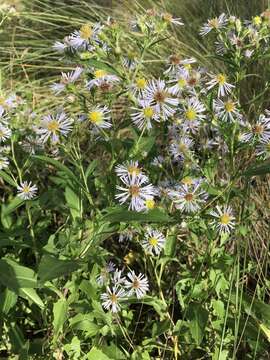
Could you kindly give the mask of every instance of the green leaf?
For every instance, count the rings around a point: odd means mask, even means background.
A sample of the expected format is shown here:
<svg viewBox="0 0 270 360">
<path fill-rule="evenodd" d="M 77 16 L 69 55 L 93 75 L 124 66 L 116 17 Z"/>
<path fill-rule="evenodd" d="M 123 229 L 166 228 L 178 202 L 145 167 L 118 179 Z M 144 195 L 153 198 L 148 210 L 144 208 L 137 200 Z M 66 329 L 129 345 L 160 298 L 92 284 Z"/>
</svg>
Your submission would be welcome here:
<svg viewBox="0 0 270 360">
<path fill-rule="evenodd" d="M 9 259 L 4 258 L 0 260 L 0 274 L 1 272 L 0 281 L 1 283 L 10 289 L 16 292 L 22 288 L 33 288 L 37 287 L 37 281 L 35 272 L 31 269 L 20 265 L 14 261 Z"/>
<path fill-rule="evenodd" d="M 95 347 L 93 347 L 89 353 L 87 355 L 87 359 L 90 360 L 112 360 L 100 350 Z"/>
<path fill-rule="evenodd" d="M 113 210 L 112 210 L 101 219 L 101 221 L 108 221 L 112 223 L 115 222 L 126 222 L 128 223 L 133 221 L 142 223 L 153 222 L 168 223 L 173 221 L 173 219 L 169 217 L 166 213 L 158 209 L 149 210 L 147 213 L 143 213 L 139 212 L 123 210 L 123 208 L 117 208 Z"/>
<path fill-rule="evenodd" d="M 80 199 L 77 195 L 70 187 L 66 187 L 65 190 L 65 197 L 71 213 L 73 219 L 80 218 L 81 216 L 81 203 Z"/>
<path fill-rule="evenodd" d="M 269 173 L 270 171 L 270 161 L 268 160 L 266 160 L 263 164 L 256 166 L 249 167 L 244 173 L 243 175 L 247 176 L 264 175 Z"/>
<path fill-rule="evenodd" d="M 6 288 L 0 295 L 0 312 L 6 314 L 8 314 L 11 308 L 15 305 L 17 301 L 17 297 L 16 293 Z"/>
<path fill-rule="evenodd" d="M 203 308 L 200 304 L 192 303 L 194 304 L 190 304 L 187 314 L 187 318 L 190 322 L 190 328 L 191 334 L 197 345 L 200 345 L 203 339 L 205 331 L 205 329 L 208 319 L 208 311 Z"/>
<path fill-rule="evenodd" d="M 78 314 L 70 320 L 70 326 L 75 330 L 80 330 L 85 332 L 88 337 L 92 337 L 99 333 L 100 328 L 101 327 L 94 323 L 94 318 L 93 314 Z"/>
<path fill-rule="evenodd" d="M 2 216 L 4 217 L 8 215 L 24 204 L 25 202 L 24 200 L 18 197 L 14 197 L 8 205 L 2 208 Z"/>
<path fill-rule="evenodd" d="M 0 170 L 0 177 L 2 178 L 8 183 L 12 186 L 17 188 L 17 184 L 16 183 L 12 178 L 13 177 L 9 177 L 11 176 L 9 175 L 2 170 Z"/>
<path fill-rule="evenodd" d="M 56 160 L 46 156 L 38 155 L 34 155 L 33 158 L 41 161 L 52 165 L 56 168 L 62 171 L 67 175 L 69 179 L 78 185 L 81 186 L 81 184 L 76 176 L 68 167 L 64 165 L 60 162 Z"/>
<path fill-rule="evenodd" d="M 80 263 L 74 260 L 73 261 L 69 260 L 60 260 L 50 255 L 44 255 L 41 260 L 38 271 L 38 277 L 40 278 L 41 282 L 43 282 L 57 278 L 68 274 L 78 269 L 80 265 Z"/>
<path fill-rule="evenodd" d="M 156 138 L 153 136 L 151 137 L 143 137 L 139 139 L 139 141 L 134 144 L 130 151 L 130 156 L 135 157 L 138 159 L 145 157 L 146 154 L 150 152 L 151 149 L 155 143 Z"/>
<path fill-rule="evenodd" d="M 37 293 L 35 289 L 31 288 L 23 288 L 19 289 L 19 295 L 24 298 L 34 303 L 42 309 L 44 309 L 45 306 L 43 302 Z"/>
<path fill-rule="evenodd" d="M 68 305 L 67 301 L 63 298 L 61 298 L 54 304 L 53 309 L 53 319 L 54 337 L 55 341 L 60 332 L 62 332 L 64 323 L 67 319 L 68 315 Z"/>
<path fill-rule="evenodd" d="M 97 166 L 99 162 L 96 158 L 95 160 L 92 161 L 87 168 L 85 174 L 86 179 L 88 179 L 88 178 L 93 172 Z"/>
</svg>

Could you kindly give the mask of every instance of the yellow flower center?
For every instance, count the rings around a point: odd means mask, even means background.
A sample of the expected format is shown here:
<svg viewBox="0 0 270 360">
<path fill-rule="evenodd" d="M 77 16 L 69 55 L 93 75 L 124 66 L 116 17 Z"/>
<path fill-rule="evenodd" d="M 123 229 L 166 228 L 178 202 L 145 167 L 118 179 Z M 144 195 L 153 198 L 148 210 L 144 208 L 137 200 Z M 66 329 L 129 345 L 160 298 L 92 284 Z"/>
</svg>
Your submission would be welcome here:
<svg viewBox="0 0 270 360">
<path fill-rule="evenodd" d="M 139 175 L 141 172 L 139 168 L 135 166 L 129 166 L 128 169 L 128 173 L 131 174 Z"/>
<path fill-rule="evenodd" d="M 269 151 L 270 151 L 270 143 L 269 141 L 266 145 L 266 150 Z"/>
<path fill-rule="evenodd" d="M 222 225 L 226 225 L 230 222 L 231 218 L 229 214 L 225 213 L 224 214 L 220 216 L 220 222 Z"/>
<path fill-rule="evenodd" d="M 125 265 L 126 264 L 128 265 L 131 264 L 135 261 L 135 256 L 133 251 L 130 251 L 124 258 Z"/>
<path fill-rule="evenodd" d="M 179 143 L 178 146 L 179 151 L 182 152 L 186 152 L 187 150 L 187 148 L 186 144 L 182 143 Z"/>
<path fill-rule="evenodd" d="M 91 26 L 88 24 L 83 25 L 80 29 L 80 35 L 82 39 L 86 40 L 90 38 L 92 36 L 93 32 Z"/>
<path fill-rule="evenodd" d="M 59 129 L 59 123 L 55 120 L 53 120 L 49 122 L 47 126 L 47 129 L 51 132 L 56 133 Z"/>
<path fill-rule="evenodd" d="M 213 28 L 218 28 L 219 26 L 218 18 L 214 18 L 210 20 L 209 21 L 209 25 Z"/>
<path fill-rule="evenodd" d="M 191 121 L 195 120 L 197 115 L 196 111 L 192 108 L 188 108 L 188 109 L 185 114 L 186 118 Z"/>
<path fill-rule="evenodd" d="M 155 206 L 155 201 L 152 199 L 148 199 L 145 201 L 145 205 L 147 209 L 153 209 Z"/>
<path fill-rule="evenodd" d="M 191 193 L 187 193 L 184 197 L 184 199 L 188 202 L 192 201 L 193 199 L 193 194 Z"/>
<path fill-rule="evenodd" d="M 97 78 L 101 78 L 106 76 L 107 74 L 108 73 L 104 70 L 101 69 L 97 70 L 94 72 L 94 77 Z"/>
<path fill-rule="evenodd" d="M 89 121 L 95 124 L 99 124 L 102 123 L 103 119 L 103 115 L 102 112 L 98 111 L 92 111 L 94 112 L 90 112 L 89 117 Z"/>
<path fill-rule="evenodd" d="M 258 125 L 255 125 L 252 129 L 253 133 L 257 134 L 261 134 L 262 133 L 264 129 L 262 125 L 256 124 Z"/>
<path fill-rule="evenodd" d="M 154 111 L 149 105 L 147 108 L 146 106 L 143 110 L 143 113 L 146 118 L 150 118 L 154 115 Z"/>
<path fill-rule="evenodd" d="M 252 21 L 254 25 L 259 26 L 262 22 L 262 20 L 260 16 L 255 16 Z"/>
<path fill-rule="evenodd" d="M 232 112 L 235 108 L 235 104 L 231 101 L 227 101 L 224 106 L 226 111 L 228 112 Z"/>
<path fill-rule="evenodd" d="M 180 88 L 184 88 L 185 87 L 187 82 L 186 81 L 184 78 L 180 78 L 179 80 L 178 78 L 178 85 Z"/>
<path fill-rule="evenodd" d="M 184 68 L 187 70 L 191 70 L 192 69 L 192 65 L 190 64 L 184 64 Z"/>
<path fill-rule="evenodd" d="M 1 106 L 5 105 L 5 98 L 1 96 L 0 97 L 0 105 L 3 105 Z"/>
<path fill-rule="evenodd" d="M 163 20 L 170 23 L 171 21 L 172 23 L 173 18 L 171 14 L 169 13 L 164 13 L 163 15 L 162 13 Z"/>
<path fill-rule="evenodd" d="M 144 90 L 147 84 L 147 81 L 143 78 L 140 78 L 136 80 L 136 84 L 137 88 L 142 90 L 143 88 Z"/>
<path fill-rule="evenodd" d="M 137 278 L 135 279 L 134 280 L 132 286 L 132 287 L 136 289 L 140 288 L 140 283 Z"/>
<path fill-rule="evenodd" d="M 0 130 L 0 138 L 4 137 L 5 133 L 4 135 L 4 131 Z"/>
<path fill-rule="evenodd" d="M 149 240 L 150 245 L 154 247 L 157 246 L 158 242 L 158 239 L 154 237 L 150 237 Z"/>
<path fill-rule="evenodd" d="M 118 299 L 116 295 L 115 294 L 111 294 L 110 297 L 110 299 L 112 303 L 116 303 Z"/>
<path fill-rule="evenodd" d="M 26 185 L 27 186 L 24 186 L 22 190 L 24 194 L 25 193 L 29 193 L 30 191 L 30 187 Z"/>
<path fill-rule="evenodd" d="M 181 181 L 183 184 L 188 185 L 192 185 L 193 181 L 192 178 L 187 176 L 188 177 L 184 177 Z"/>
<path fill-rule="evenodd" d="M 140 189 L 138 185 L 131 185 L 129 189 L 129 192 L 132 197 L 137 197 L 139 195 L 140 191 Z"/>
<path fill-rule="evenodd" d="M 216 77 L 217 82 L 221 85 L 224 85 L 226 81 L 226 75 L 222 74 L 218 74 Z"/>
</svg>

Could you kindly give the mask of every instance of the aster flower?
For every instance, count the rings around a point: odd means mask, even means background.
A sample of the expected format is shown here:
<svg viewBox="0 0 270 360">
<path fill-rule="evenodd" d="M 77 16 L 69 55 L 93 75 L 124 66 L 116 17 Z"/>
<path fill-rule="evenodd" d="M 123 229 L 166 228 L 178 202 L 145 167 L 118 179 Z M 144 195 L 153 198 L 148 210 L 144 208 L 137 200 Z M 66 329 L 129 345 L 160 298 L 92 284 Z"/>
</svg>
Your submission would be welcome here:
<svg viewBox="0 0 270 360">
<path fill-rule="evenodd" d="M 124 284 L 125 283 L 125 279 L 122 275 L 122 270 L 118 269 L 116 269 L 112 275 L 112 276 L 111 280 L 114 286 L 119 286 Z"/>
<path fill-rule="evenodd" d="M 125 282 L 125 287 L 129 290 L 127 294 L 128 296 L 132 296 L 134 293 L 138 299 L 140 299 L 145 296 L 146 292 L 149 291 L 149 285 L 147 277 L 142 274 L 140 272 L 138 276 L 137 276 L 134 271 L 130 271 L 127 275 L 127 279 Z"/>
<path fill-rule="evenodd" d="M 256 148 L 256 154 L 259 156 L 263 155 L 266 158 L 270 157 L 270 138 L 264 138 L 266 139 L 261 139 L 257 147 Z"/>
<path fill-rule="evenodd" d="M 220 73 L 216 75 L 209 74 L 209 75 L 211 78 L 211 80 L 205 84 L 209 86 L 207 86 L 207 90 L 210 90 L 215 87 L 218 87 L 218 97 L 223 96 L 230 94 L 232 90 L 234 87 L 234 85 L 228 83 L 227 80 L 227 76 L 224 74 Z"/>
<path fill-rule="evenodd" d="M 9 163 L 9 159 L 7 157 L 0 155 L 0 170 L 1 170 L 8 167 Z"/>
<path fill-rule="evenodd" d="M 181 56 L 179 56 L 175 54 L 171 55 L 170 55 L 167 62 L 168 63 L 168 67 L 164 72 L 164 74 L 169 74 L 167 73 L 174 75 L 180 68 L 181 70 L 181 65 L 188 65 L 192 64 L 196 62 L 196 59 L 192 58 L 190 58 L 182 59 Z"/>
<path fill-rule="evenodd" d="M 130 160 L 132 161 L 128 161 L 123 164 L 119 165 L 116 166 L 115 171 L 118 177 L 119 176 L 120 178 L 137 177 L 144 178 L 146 182 L 147 180 L 148 182 L 148 177 L 144 174 L 142 170 L 139 166 L 138 161 L 134 161 Z"/>
<path fill-rule="evenodd" d="M 90 50 L 93 48 L 90 44 L 91 41 L 96 41 L 98 40 L 98 36 L 100 33 L 103 27 L 100 23 L 97 23 L 92 25 L 90 24 L 85 24 L 79 29 L 81 30 L 75 30 L 70 36 L 70 45 L 77 50 L 77 49 L 88 50 L 90 46 Z"/>
<path fill-rule="evenodd" d="M 208 20 L 202 27 L 200 31 L 200 35 L 204 36 L 206 35 L 213 30 L 217 30 L 222 28 L 227 24 L 228 20 L 225 14 L 223 13 L 218 17 L 216 17 Z"/>
<path fill-rule="evenodd" d="M 133 96 L 137 97 L 141 97 L 144 90 L 146 89 L 148 82 L 144 77 L 140 77 L 135 80 L 135 81 L 130 87 L 131 91 L 133 95 Z"/>
<path fill-rule="evenodd" d="M 182 94 L 182 93 L 186 88 L 188 84 L 187 82 L 188 76 L 187 72 L 182 69 L 179 69 L 178 72 L 176 72 L 173 78 L 168 82 L 174 84 L 173 86 L 169 87 L 169 91 L 174 95 L 178 96 Z"/>
<path fill-rule="evenodd" d="M 128 69 L 131 70 L 136 68 L 139 63 L 139 60 L 134 57 L 136 56 L 124 56 L 121 60 L 123 66 Z"/>
<path fill-rule="evenodd" d="M 2 113 L 5 111 L 7 111 L 17 107 L 18 103 L 18 99 L 16 95 L 14 94 L 11 95 L 7 97 L 1 96 L 0 97 L 0 114 L 4 114 Z M 1 115 L 0 116 L 1 118 Z"/>
<path fill-rule="evenodd" d="M 57 143 L 59 142 L 59 136 L 61 135 L 65 137 L 67 136 L 67 135 L 72 129 L 73 120 L 67 117 L 67 116 L 64 112 L 60 112 L 55 115 L 48 115 L 44 116 L 40 124 L 40 128 L 39 126 L 36 130 L 36 134 L 40 135 L 40 140 L 44 143 L 51 139 L 52 143 L 56 144 Z"/>
<path fill-rule="evenodd" d="M 176 110 L 175 108 L 179 103 L 178 99 L 172 97 L 169 90 L 167 88 L 164 80 L 153 80 L 149 82 L 147 87 L 143 93 L 143 99 L 149 102 L 154 108 L 156 113 L 162 117 L 163 117 L 165 121 L 169 117 L 173 116 Z"/>
<path fill-rule="evenodd" d="M 113 314 L 114 313 L 116 313 L 121 310 L 120 303 L 124 296 L 125 298 L 125 290 L 117 286 L 113 286 L 112 289 L 109 287 L 107 287 L 107 289 L 106 293 L 101 294 L 101 299 L 103 300 L 102 305 L 106 310 L 111 310 Z"/>
<path fill-rule="evenodd" d="M 88 114 L 88 120 L 94 125 L 98 128 L 109 128 L 113 125 L 109 122 L 110 120 L 110 111 L 107 106 L 97 106 L 91 110 Z"/>
<path fill-rule="evenodd" d="M 38 137 L 31 135 L 29 135 L 24 138 L 21 144 L 24 151 L 33 155 L 38 151 L 42 150 L 44 147 L 44 142 Z"/>
<path fill-rule="evenodd" d="M 83 71 L 84 70 L 80 67 L 76 67 L 76 68 L 74 71 L 66 73 L 62 72 L 61 74 L 61 78 L 60 83 L 53 83 L 55 84 L 51 85 L 51 89 L 57 94 L 61 93 L 66 87 L 69 84 L 73 83 L 78 80 L 78 79 Z"/>
<path fill-rule="evenodd" d="M 207 195 L 204 191 L 200 189 L 200 184 L 197 184 L 193 186 L 189 186 L 185 184 L 181 186 L 180 185 L 179 190 L 175 191 L 175 190 L 170 191 L 169 195 L 175 205 L 176 208 L 183 212 L 193 213 L 198 211 L 203 203 L 205 203 Z"/>
<path fill-rule="evenodd" d="M 215 210 L 213 210 L 209 213 L 216 219 L 213 222 L 213 223 L 219 231 L 221 233 L 229 233 L 234 229 L 235 225 L 235 218 L 233 214 L 232 208 L 229 206 L 224 206 L 222 209 L 220 206 L 216 206 Z"/>
<path fill-rule="evenodd" d="M 70 36 L 66 36 L 63 41 L 64 42 L 57 41 L 54 43 L 52 47 L 53 49 L 54 50 L 60 53 L 63 53 L 68 50 L 73 51 L 72 46 L 70 42 Z"/>
<path fill-rule="evenodd" d="M 234 102 L 230 99 L 223 101 L 220 99 L 216 99 L 218 100 L 214 100 L 214 109 L 217 116 L 217 117 L 223 121 L 231 121 L 238 120 L 242 117 L 237 108 L 237 102 Z"/>
<path fill-rule="evenodd" d="M 184 25 L 184 23 L 183 23 L 181 18 L 173 18 L 172 14 L 168 13 L 162 13 L 161 16 L 162 20 L 169 24 L 178 25 Z"/>
<path fill-rule="evenodd" d="M 262 113 L 259 117 L 258 121 L 253 124 L 247 124 L 247 131 L 240 135 L 240 140 L 243 142 L 248 142 L 252 140 L 252 139 L 256 139 L 260 141 L 270 139 L 270 118 L 268 118 L 264 115 Z"/>
<path fill-rule="evenodd" d="M 98 285 L 102 285 L 106 284 L 109 280 L 110 276 L 110 273 L 115 271 L 115 266 L 111 261 L 105 265 L 101 270 L 100 274 L 97 276 L 96 281 Z"/>
<path fill-rule="evenodd" d="M 105 85 L 110 87 L 112 85 L 116 82 L 119 82 L 120 80 L 116 75 L 108 74 L 107 71 L 106 71 L 102 69 L 96 69 L 93 73 L 93 79 L 92 79 L 86 83 L 86 86 L 88 90 L 91 90 L 94 86 L 102 88 L 103 87 L 105 87 Z"/>
<path fill-rule="evenodd" d="M 119 201 L 121 205 L 130 200 L 129 209 L 137 211 L 142 211 L 145 207 L 145 201 L 148 199 L 152 199 L 155 194 L 155 190 L 152 184 L 144 184 L 148 181 L 144 178 L 135 176 L 130 176 L 126 177 L 122 177 L 121 179 L 124 185 L 125 186 L 117 186 L 117 188 L 120 192 L 115 196 Z"/>
<path fill-rule="evenodd" d="M 131 241 L 133 239 L 137 232 L 135 229 L 131 228 L 128 228 L 124 230 L 119 234 L 119 243 L 121 243 L 125 241 Z"/>
<path fill-rule="evenodd" d="M 159 114 L 156 112 L 156 108 L 153 106 L 151 106 L 151 102 L 148 100 L 139 100 L 138 102 L 139 108 L 132 108 L 135 112 L 131 114 L 131 117 L 134 124 L 141 130 L 145 128 L 149 131 L 152 127 L 152 120 L 159 122 Z"/>
<path fill-rule="evenodd" d="M 29 200 L 35 197 L 38 189 L 36 185 L 32 184 L 31 180 L 30 182 L 24 181 L 18 187 L 17 185 L 18 197 L 19 197 L 24 200 Z"/>
<path fill-rule="evenodd" d="M 149 228 L 146 233 L 145 238 L 142 243 L 142 247 L 144 248 L 146 252 L 151 253 L 149 254 L 154 255 L 158 256 L 164 247 L 165 246 L 165 242 L 166 240 L 164 236 L 160 231 Z"/>
<path fill-rule="evenodd" d="M 196 131 L 199 125 L 201 120 L 205 119 L 205 114 L 202 114 L 206 111 L 205 107 L 196 97 L 192 97 L 187 100 L 186 104 L 184 104 L 181 113 L 184 117 L 185 121 L 183 125 L 183 129 L 186 131 L 189 130 L 193 132 Z"/>
<path fill-rule="evenodd" d="M 4 142 L 10 138 L 12 133 L 10 129 L 2 124 L 0 122 L 0 142 Z"/>
<path fill-rule="evenodd" d="M 193 140 L 186 136 L 183 136 L 174 140 L 173 141 L 170 146 L 169 149 L 170 152 L 176 160 L 180 160 L 187 156 L 190 150 L 193 145 Z"/>
<path fill-rule="evenodd" d="M 3 107 L 2 108 L 0 104 L 0 124 L 7 126 L 8 124 L 9 119 L 8 115 Z"/>
</svg>

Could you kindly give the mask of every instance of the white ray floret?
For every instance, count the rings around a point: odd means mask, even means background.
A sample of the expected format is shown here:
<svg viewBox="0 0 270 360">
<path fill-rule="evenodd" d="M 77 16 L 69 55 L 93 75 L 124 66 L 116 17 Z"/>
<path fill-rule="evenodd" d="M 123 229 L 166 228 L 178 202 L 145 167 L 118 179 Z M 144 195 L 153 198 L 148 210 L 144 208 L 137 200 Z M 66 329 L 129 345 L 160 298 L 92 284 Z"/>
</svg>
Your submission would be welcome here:
<svg viewBox="0 0 270 360">
<path fill-rule="evenodd" d="M 88 114 L 88 119 L 90 123 L 91 123 L 98 128 L 110 128 L 112 125 L 110 121 L 111 116 L 110 115 L 110 111 L 107 106 L 97 106 L 91 110 Z"/>
<path fill-rule="evenodd" d="M 61 78 L 60 83 L 53 83 L 55 84 L 51 85 L 51 89 L 57 94 L 61 93 L 66 87 L 69 84 L 73 83 L 78 80 L 78 79 L 83 71 L 83 68 L 79 67 L 76 67 L 76 68 L 74 71 L 66 73 L 62 72 L 61 74 Z"/>
<path fill-rule="evenodd" d="M 127 279 L 125 282 L 125 287 L 126 287 L 128 291 L 127 295 L 131 297 L 134 293 L 138 299 L 140 299 L 145 296 L 146 292 L 149 291 L 149 284 L 148 280 L 146 276 L 140 273 L 138 274 L 140 275 L 136 275 L 134 271 L 130 271 L 127 275 Z"/>
<path fill-rule="evenodd" d="M 68 133 L 72 130 L 73 122 L 73 120 L 69 118 L 68 117 L 65 112 L 61 112 L 54 115 L 49 114 L 51 115 L 44 116 L 41 122 L 39 127 L 36 129 L 36 133 L 40 136 L 40 140 L 44 143 L 51 139 L 51 141 L 55 144 L 59 142 L 60 135 L 66 137 Z"/>
<path fill-rule="evenodd" d="M 103 285 L 107 283 L 109 281 L 110 275 L 111 272 L 115 271 L 115 266 L 111 261 L 105 265 L 101 270 L 99 275 L 97 276 L 96 280 L 99 285 Z"/>
<path fill-rule="evenodd" d="M 120 303 L 123 298 L 126 294 L 124 289 L 117 286 L 113 286 L 112 288 L 108 287 L 107 288 L 105 293 L 101 294 L 102 304 L 103 307 L 107 310 L 111 310 L 113 314 L 114 313 L 117 313 L 121 308 Z"/>
<path fill-rule="evenodd" d="M 220 100 L 222 99 L 216 99 L 218 100 L 214 100 L 214 110 L 218 118 L 222 120 L 223 121 L 232 121 L 241 119 L 241 115 L 237 108 L 238 103 L 233 101 L 230 99 L 225 100 L 227 101 Z"/>
<path fill-rule="evenodd" d="M 12 133 L 10 129 L 6 126 L 4 126 L 4 125 L 0 123 L 0 142 L 4 142 L 10 138 Z"/>
<path fill-rule="evenodd" d="M 31 181 L 29 182 L 25 181 L 21 183 L 19 184 L 21 185 L 17 186 L 17 196 L 24 200 L 28 200 L 33 199 L 36 195 L 38 189 L 36 185 L 34 183 L 33 186 Z"/>
<path fill-rule="evenodd" d="M 149 228 L 151 229 L 147 229 L 147 231 L 145 235 L 145 239 L 142 242 L 142 246 L 145 250 L 149 254 L 158 256 L 164 247 L 165 245 L 166 240 L 164 236 L 160 231 L 156 230 Z"/>
<path fill-rule="evenodd" d="M 200 35 L 204 36 L 206 35 L 213 30 L 217 30 L 222 28 L 227 24 L 228 20 L 225 14 L 223 13 L 218 17 L 216 17 L 208 20 L 202 27 L 200 31 Z"/>
<path fill-rule="evenodd" d="M 201 189 L 200 188 L 200 184 L 197 184 L 193 186 L 189 186 L 185 184 L 181 186 L 180 186 L 178 190 L 177 191 L 173 190 L 169 192 L 169 195 L 175 205 L 176 208 L 183 212 L 192 213 L 199 211 L 201 207 L 201 205 L 205 203 L 207 196 L 207 194 Z"/>
<path fill-rule="evenodd" d="M 115 171 L 118 177 L 119 176 L 120 178 L 125 177 L 138 177 L 142 178 L 146 181 L 148 181 L 148 177 L 144 174 L 142 170 L 139 166 L 139 165 L 138 161 L 136 161 L 130 160 L 132 161 L 128 161 L 123 164 L 120 164 L 116 166 Z"/>
<path fill-rule="evenodd" d="M 227 77 L 225 74 L 221 73 L 217 74 L 218 75 L 209 74 L 211 80 L 206 83 L 207 86 L 207 90 L 211 90 L 212 88 L 217 87 L 218 89 L 218 97 L 222 97 L 230 94 L 232 90 L 235 86 L 227 82 Z"/>
<path fill-rule="evenodd" d="M 153 106 L 151 106 L 151 102 L 148 100 L 139 100 L 138 103 L 139 107 L 137 108 L 133 108 L 133 112 L 134 111 L 131 115 L 132 121 L 141 131 L 145 128 L 149 131 L 152 127 L 152 121 L 156 121 L 159 122 L 159 115 L 156 111 L 156 108 Z"/>
<path fill-rule="evenodd" d="M 115 83 L 120 81 L 119 77 L 115 75 L 110 74 L 106 71 L 102 69 L 95 69 L 93 73 L 93 79 L 89 80 L 91 81 L 86 82 L 86 86 L 88 90 L 91 90 L 94 86 L 99 87 L 103 86 L 105 84 L 109 85 L 113 85 Z"/>
<path fill-rule="evenodd" d="M 123 186 L 117 186 L 117 190 L 120 192 L 114 197 L 120 202 L 121 205 L 129 201 L 129 210 L 142 211 L 145 209 L 145 201 L 153 198 L 156 193 L 156 191 L 152 184 L 146 184 L 146 179 L 141 177 L 135 176 L 122 177 L 121 179 L 123 183 Z"/>
<path fill-rule="evenodd" d="M 220 233 L 229 233 L 234 229 L 235 225 L 235 218 L 233 214 L 232 208 L 229 206 L 224 206 L 223 208 L 217 205 L 214 211 L 213 209 L 210 213 L 215 219 L 213 223 Z"/>
</svg>

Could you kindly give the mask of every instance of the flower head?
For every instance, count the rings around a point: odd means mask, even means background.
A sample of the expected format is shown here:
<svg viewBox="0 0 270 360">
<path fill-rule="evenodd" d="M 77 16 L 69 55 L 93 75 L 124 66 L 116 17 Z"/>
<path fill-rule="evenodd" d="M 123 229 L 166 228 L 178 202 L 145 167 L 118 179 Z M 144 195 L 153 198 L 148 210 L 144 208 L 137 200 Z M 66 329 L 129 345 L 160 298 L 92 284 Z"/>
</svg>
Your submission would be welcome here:
<svg viewBox="0 0 270 360">
<path fill-rule="evenodd" d="M 17 185 L 18 197 L 19 197 L 24 200 L 29 200 L 35 197 L 38 189 L 36 185 L 32 185 L 32 184 L 31 180 L 30 182 L 24 181 L 18 187 Z"/>
<path fill-rule="evenodd" d="M 231 99 L 227 99 L 226 101 L 222 101 L 221 99 L 216 99 L 218 100 L 214 100 L 214 109 L 217 116 L 217 117 L 223 121 L 232 121 L 236 120 L 241 119 L 241 115 L 237 108 L 237 103 L 232 101 Z"/>
<path fill-rule="evenodd" d="M 200 35 L 204 36 L 206 35 L 213 30 L 217 30 L 224 27 L 227 24 L 228 20 L 225 14 L 223 13 L 218 17 L 216 17 L 208 20 L 202 27 L 200 31 Z"/>
<path fill-rule="evenodd" d="M 95 127 L 100 128 L 109 128 L 113 125 L 109 122 L 110 118 L 110 111 L 107 106 L 101 107 L 103 106 L 97 106 L 91 110 L 88 114 L 88 118 L 89 122 L 93 124 Z"/>
<path fill-rule="evenodd" d="M 169 195 L 175 205 L 176 208 L 183 212 L 193 213 L 198 211 L 203 203 L 205 202 L 207 197 L 206 193 L 202 190 L 200 188 L 200 183 L 192 186 L 185 184 L 184 184 L 178 188 L 180 189 L 170 191 Z"/>
<path fill-rule="evenodd" d="M 4 142 L 10 138 L 12 133 L 11 134 L 11 130 L 8 127 L 3 125 L 3 124 L 0 123 L 0 142 Z"/>
<path fill-rule="evenodd" d="M 60 135 L 66 137 L 67 135 L 72 129 L 73 120 L 67 117 L 67 116 L 64 112 L 60 112 L 55 115 L 50 115 L 44 116 L 40 124 L 40 127 L 37 128 L 36 133 L 41 136 L 40 137 L 41 141 L 44 143 L 51 139 L 52 143 L 56 144 L 60 141 L 59 140 Z"/>
<path fill-rule="evenodd" d="M 94 86 L 104 89 L 105 87 L 110 88 L 115 82 L 119 82 L 121 80 L 115 75 L 110 74 L 105 70 L 101 69 L 97 69 L 93 71 L 93 79 L 92 79 L 86 83 L 86 86 L 88 90 L 91 90 Z"/>
<path fill-rule="evenodd" d="M 222 97 L 231 93 L 231 92 L 234 87 L 235 86 L 227 82 L 227 77 L 225 74 L 221 73 L 220 73 L 216 75 L 214 75 L 210 74 L 211 80 L 205 84 L 208 85 L 207 89 L 209 90 L 215 87 L 218 87 L 218 97 Z"/>
<path fill-rule="evenodd" d="M 109 281 L 110 273 L 114 271 L 115 271 L 115 266 L 111 261 L 105 265 L 101 270 L 100 274 L 97 276 L 96 280 L 99 285 L 103 285 L 107 283 Z"/>
<path fill-rule="evenodd" d="M 213 223 L 219 231 L 219 232 L 224 233 L 222 232 L 230 233 L 233 228 L 234 228 L 235 224 L 235 218 L 233 214 L 232 208 L 230 206 L 226 206 L 222 208 L 220 206 L 216 206 L 215 210 L 213 210 L 209 213 L 216 219 L 213 222 Z"/>
<path fill-rule="evenodd" d="M 142 243 L 142 247 L 144 248 L 146 252 L 150 253 L 152 255 L 156 255 L 158 256 L 163 248 L 164 248 L 166 239 L 165 238 L 163 234 L 159 231 L 158 230 L 154 230 L 150 228 L 149 230 L 148 228 L 145 237 L 145 238 Z"/>
<path fill-rule="evenodd" d="M 146 293 L 149 289 L 149 285 L 147 277 L 140 273 L 138 274 L 140 275 L 136 275 L 134 271 L 130 271 L 127 275 L 127 279 L 125 282 L 125 287 L 129 290 L 128 292 L 128 296 L 132 296 L 134 293 L 138 299 L 142 298 Z"/>
<path fill-rule="evenodd" d="M 74 71 L 66 73 L 62 72 L 61 74 L 61 78 L 60 83 L 54 83 L 51 87 L 52 90 L 57 94 L 61 93 L 66 87 L 69 84 L 73 83 L 78 80 L 78 79 L 83 71 L 84 70 L 80 67 L 76 67 L 76 68 Z"/>
<path fill-rule="evenodd" d="M 109 287 L 107 287 L 107 291 L 101 295 L 101 299 L 103 300 L 102 305 L 106 310 L 110 310 L 109 309 L 113 312 L 111 313 L 116 313 L 121 309 L 120 304 L 122 298 L 125 297 L 125 290 L 122 288 L 117 287 L 119 286 L 113 286 L 112 289 Z"/>
<path fill-rule="evenodd" d="M 152 120 L 157 121 L 159 121 L 159 115 L 156 111 L 155 107 L 150 104 L 152 103 L 148 100 L 149 101 L 143 100 L 138 100 L 139 108 L 132 108 L 135 112 L 131 114 L 131 117 L 134 124 L 141 130 L 145 128 L 149 130 L 152 128 Z"/>
<path fill-rule="evenodd" d="M 148 182 L 148 177 L 144 174 L 142 170 L 139 166 L 139 165 L 138 161 L 134 161 L 130 160 L 132 161 L 128 161 L 123 164 L 119 165 L 116 166 L 115 171 L 118 177 L 122 178 L 135 177 L 144 178 L 146 182 L 147 180 Z"/>
</svg>

